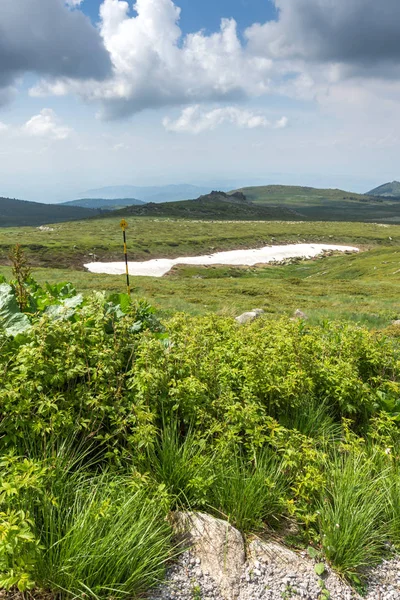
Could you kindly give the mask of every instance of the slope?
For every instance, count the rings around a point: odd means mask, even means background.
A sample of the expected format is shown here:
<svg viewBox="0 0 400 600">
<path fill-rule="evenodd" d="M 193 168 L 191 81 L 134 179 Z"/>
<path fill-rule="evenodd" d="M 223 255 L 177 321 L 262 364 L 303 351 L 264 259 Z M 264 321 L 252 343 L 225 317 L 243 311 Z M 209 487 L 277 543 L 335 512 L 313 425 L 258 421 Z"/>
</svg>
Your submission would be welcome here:
<svg viewBox="0 0 400 600">
<path fill-rule="evenodd" d="M 272 206 L 258 206 L 248 201 L 242 192 L 236 192 L 229 194 L 218 191 L 214 191 L 208 194 L 193 200 L 163 203 L 149 203 L 143 206 L 134 206 L 115 211 L 112 215 L 182 218 L 218 220 L 280 220 L 296 218 L 296 211 L 287 208 Z"/>
<path fill-rule="evenodd" d="M 384 184 L 368 192 L 367 191 L 367 195 L 373 196 L 392 197 L 400 197 L 400 181 L 394 181 L 389 183 Z"/>
<path fill-rule="evenodd" d="M 320 189 L 309 187 L 270 185 L 257 187 L 246 187 L 239 190 L 244 193 L 248 200 L 258 206 L 275 206 L 296 211 L 300 219 L 312 221 L 349 221 L 372 222 L 400 222 L 400 203 L 394 199 L 353 193 L 337 189 Z"/>
<path fill-rule="evenodd" d="M 38 203 L 0 197 L 0 227 L 27 226 L 38 226 L 44 224 L 85 219 L 99 214 L 99 211 L 92 210 L 78 207 L 70 207 L 61 205 Z"/>
</svg>

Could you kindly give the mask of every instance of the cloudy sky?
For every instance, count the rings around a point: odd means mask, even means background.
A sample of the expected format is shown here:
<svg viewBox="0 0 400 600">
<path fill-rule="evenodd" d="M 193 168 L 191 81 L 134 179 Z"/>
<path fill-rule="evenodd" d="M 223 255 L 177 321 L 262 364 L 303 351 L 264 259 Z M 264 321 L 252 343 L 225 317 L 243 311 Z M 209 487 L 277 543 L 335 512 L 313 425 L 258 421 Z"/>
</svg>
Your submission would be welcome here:
<svg viewBox="0 0 400 600">
<path fill-rule="evenodd" d="M 360 191 L 400 177 L 398 159 L 400 147 L 400 0 L 185 0 L 0 0 L 0 195 L 50 202 L 71 199 L 87 189 L 109 185 L 191 183 L 229 186 L 269 183 L 287 183 L 344 188 Z"/>
</svg>

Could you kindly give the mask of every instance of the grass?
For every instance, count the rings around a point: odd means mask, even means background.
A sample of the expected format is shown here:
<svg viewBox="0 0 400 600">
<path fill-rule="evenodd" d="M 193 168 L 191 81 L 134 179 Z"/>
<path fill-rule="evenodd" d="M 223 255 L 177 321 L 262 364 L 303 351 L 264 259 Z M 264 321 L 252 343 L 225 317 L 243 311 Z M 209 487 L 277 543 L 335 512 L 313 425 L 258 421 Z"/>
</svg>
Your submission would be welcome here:
<svg viewBox="0 0 400 600">
<path fill-rule="evenodd" d="M 52 491 L 39 505 L 31 507 L 31 514 L 35 514 L 35 523 L 39 530 L 41 549 L 36 560 L 33 575 L 38 585 L 64 597 L 89 598 L 112 598 L 137 597 L 158 583 L 163 577 L 166 563 L 171 556 L 171 531 L 165 518 L 166 508 L 158 499 L 152 501 L 143 489 L 135 490 L 129 478 L 120 476 L 89 476 L 79 471 L 66 477 L 59 474 Z"/>
<path fill-rule="evenodd" d="M 214 481 L 209 495 L 211 506 L 218 516 L 226 519 L 241 531 L 249 533 L 265 529 L 266 524 L 272 527 L 276 527 L 285 510 L 283 499 L 287 488 L 287 482 L 278 457 L 266 448 L 251 463 L 242 455 L 239 449 L 233 449 L 226 459 L 216 462 L 213 469 L 214 475 Z"/>
<path fill-rule="evenodd" d="M 400 204 L 398 198 L 391 198 L 373 197 L 363 194 L 358 194 L 337 189 L 323 189 L 295 186 L 286 186 L 273 185 L 269 186 L 248 187 L 238 190 L 245 194 L 247 199 L 261 207 L 276 206 L 297 211 L 301 219 L 312 221 L 334 221 L 338 220 L 355 221 L 374 221 L 390 223 L 400 222 Z"/>
<path fill-rule="evenodd" d="M 162 579 L 167 562 L 175 551 L 167 517 L 171 509 L 200 510 L 228 520 L 244 533 L 269 536 L 273 527 L 290 522 L 297 543 L 312 544 L 339 573 L 357 585 L 365 570 L 386 556 L 389 542 L 398 546 L 400 521 L 398 448 L 399 340 L 358 327 L 333 323 L 317 327 L 294 321 L 263 318 L 243 327 L 228 319 L 212 315 L 196 319 L 181 314 L 166 322 L 161 340 L 158 331 L 131 331 L 137 314 L 122 318 L 110 328 L 109 307 L 98 295 L 75 313 L 74 321 L 39 319 L 24 336 L 2 342 L 0 365 L 4 380 L 1 392 L 5 436 L 1 437 L 0 534 L 0 587 L 35 587 L 34 594 L 44 593 L 61 598 L 139 598 Z M 289 533 L 277 527 L 273 538 Z"/>
<path fill-rule="evenodd" d="M 234 316 L 256 307 L 264 309 L 270 316 L 291 315 L 298 308 L 304 311 L 313 323 L 335 318 L 365 324 L 373 328 L 385 327 L 400 315 L 400 249 L 397 245 L 389 246 L 371 245 L 371 249 L 358 255 L 334 256 L 296 262 L 285 266 L 236 267 L 222 266 L 203 267 L 199 266 L 179 266 L 162 278 L 132 277 L 131 282 L 134 296 L 147 298 L 163 315 L 181 311 L 195 315 L 213 312 Z M 125 276 L 98 275 L 66 268 L 34 268 L 33 275 L 41 283 L 48 280 L 51 284 L 70 280 L 80 292 L 88 294 L 93 290 L 101 289 L 110 292 L 125 291 Z M 11 274 L 9 267 L 0 267 L 0 272 L 9 278 Z"/>
<path fill-rule="evenodd" d="M 374 475 L 372 464 L 363 456 L 351 456 L 337 457 L 328 467 L 328 484 L 319 509 L 320 518 L 321 542 L 326 557 L 335 569 L 348 578 L 358 581 L 358 575 L 362 569 L 378 564 L 384 554 L 384 547 L 388 537 L 387 525 L 383 524 L 386 502 L 384 483 L 387 474 L 383 472 Z"/>
<path fill-rule="evenodd" d="M 267 245 L 304 242 L 353 244 L 360 247 L 381 246 L 396 247 L 400 245 L 400 227 L 393 225 L 385 226 L 381 224 L 324 222 L 314 223 L 286 221 L 210 221 L 152 218 L 128 218 L 128 251 L 130 260 L 146 260 L 150 258 L 187 256 L 233 249 L 261 247 Z M 122 235 L 118 218 L 104 218 L 51 225 L 49 232 L 32 227 L 10 228 L 0 228 L 0 264 L 8 264 L 7 258 L 10 248 L 18 242 L 22 245 L 31 264 L 38 267 L 83 269 L 83 264 L 95 260 L 123 260 Z"/>
</svg>

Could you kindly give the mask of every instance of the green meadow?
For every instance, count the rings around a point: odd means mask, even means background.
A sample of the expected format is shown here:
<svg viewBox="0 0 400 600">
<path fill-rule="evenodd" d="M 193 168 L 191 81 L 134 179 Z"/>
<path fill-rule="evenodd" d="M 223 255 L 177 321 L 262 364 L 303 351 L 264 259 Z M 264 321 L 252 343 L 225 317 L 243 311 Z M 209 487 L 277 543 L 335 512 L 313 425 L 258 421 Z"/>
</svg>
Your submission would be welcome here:
<svg viewBox="0 0 400 600">
<path fill-rule="evenodd" d="M 400 227 L 396 225 L 332 222 L 279 222 L 203 221 L 141 218 L 129 218 L 128 247 L 130 261 L 165 257 L 174 257 L 277 244 L 309 242 L 354 245 L 362 251 L 357 255 L 340 255 L 297 261 L 284 265 L 263 265 L 252 267 L 202 266 L 177 266 L 163 278 L 131 277 L 134 297 L 145 298 L 164 314 L 184 311 L 193 314 L 217 313 L 232 315 L 257 307 L 272 315 L 290 315 L 298 308 L 306 312 L 312 321 L 335 318 L 364 322 L 373 327 L 383 327 L 400 315 Z M 9 278 L 8 255 L 10 247 L 18 242 L 23 246 L 35 277 L 40 283 L 70 281 L 86 295 L 92 290 L 125 291 L 125 276 L 97 275 L 86 272 L 82 264 L 96 260 L 123 260 L 121 232 L 118 219 L 108 218 L 51 225 L 49 229 L 27 228 L 0 228 L 0 272 Z"/>
</svg>

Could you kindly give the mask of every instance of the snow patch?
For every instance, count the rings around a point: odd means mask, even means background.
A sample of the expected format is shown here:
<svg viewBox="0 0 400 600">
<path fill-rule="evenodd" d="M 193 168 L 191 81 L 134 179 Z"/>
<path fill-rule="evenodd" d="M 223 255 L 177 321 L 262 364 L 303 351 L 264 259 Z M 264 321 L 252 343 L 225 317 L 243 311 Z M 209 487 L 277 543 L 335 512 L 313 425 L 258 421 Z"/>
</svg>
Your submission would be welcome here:
<svg viewBox="0 0 400 600">
<path fill-rule="evenodd" d="M 181 257 L 174 259 L 157 259 L 141 262 L 129 262 L 129 274 L 133 276 L 142 276 L 161 277 L 169 272 L 173 266 L 180 264 L 205 266 L 212 265 L 253 266 L 257 264 L 263 264 L 281 261 L 290 258 L 312 258 L 326 251 L 359 252 L 358 248 L 347 246 L 343 246 L 319 244 L 292 244 L 279 246 L 268 246 L 257 249 L 229 251 L 194 257 Z M 93 273 L 102 274 L 121 275 L 125 273 L 125 262 L 92 262 L 83 266 Z"/>
</svg>

